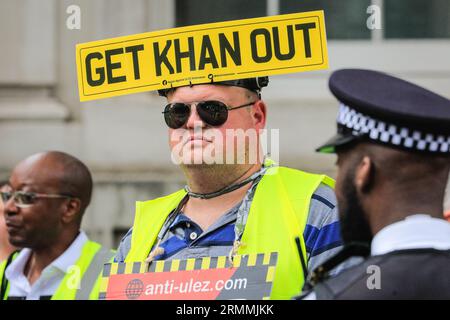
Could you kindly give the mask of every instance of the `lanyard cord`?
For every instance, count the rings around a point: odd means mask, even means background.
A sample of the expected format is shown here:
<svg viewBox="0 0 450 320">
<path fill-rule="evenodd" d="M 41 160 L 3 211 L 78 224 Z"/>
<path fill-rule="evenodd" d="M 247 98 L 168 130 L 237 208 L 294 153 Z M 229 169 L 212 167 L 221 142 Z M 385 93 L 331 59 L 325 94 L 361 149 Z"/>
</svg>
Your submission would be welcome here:
<svg viewBox="0 0 450 320">
<path fill-rule="evenodd" d="M 164 253 L 164 249 L 160 247 L 161 242 L 164 237 L 167 233 L 169 231 L 170 227 L 177 217 L 183 207 L 187 202 L 189 198 L 190 197 L 186 194 L 175 209 L 170 213 L 163 225 L 163 226 L 158 234 L 156 244 L 149 254 L 145 262 L 150 263 L 154 260 L 155 257 L 159 255 Z"/>
<path fill-rule="evenodd" d="M 263 167 L 255 174 L 256 176 L 254 180 L 252 185 L 246 193 L 242 202 L 238 209 L 236 221 L 234 230 L 235 232 L 235 237 L 232 249 L 230 250 L 228 258 L 231 265 L 232 265 L 233 259 L 240 247 L 244 245 L 241 241 L 245 228 L 250 210 L 251 203 L 253 199 L 250 199 L 250 197 L 253 193 L 253 187 L 256 182 L 257 184 L 267 170 L 273 166 L 273 164 L 267 166 L 263 165 Z"/>
<path fill-rule="evenodd" d="M 241 182 L 222 189 L 216 192 L 207 194 L 195 194 L 195 197 L 205 199 L 209 199 L 235 190 L 252 181 L 252 185 L 247 191 L 237 212 L 237 217 L 235 227 L 235 239 L 233 243 L 233 247 L 229 254 L 230 261 L 232 261 L 233 256 L 237 253 L 237 251 L 242 244 L 240 241 L 244 231 L 250 209 L 249 204 L 250 203 L 249 198 L 252 191 L 253 184 L 260 179 L 269 168 L 274 165 L 265 166 L 264 163 L 261 169 L 246 179 Z M 162 240 L 170 229 L 170 227 L 177 217 L 188 200 L 192 193 L 188 190 L 186 185 L 185 190 L 188 192 L 175 209 L 170 213 L 157 237 L 157 241 L 156 244 L 149 254 L 145 262 L 150 263 L 154 260 L 155 257 L 164 253 L 164 249 L 160 247 Z"/>
<path fill-rule="evenodd" d="M 192 192 L 188 186 L 186 185 L 184 188 L 187 193 L 190 197 L 204 199 L 209 199 L 228 193 L 238 189 L 259 177 L 260 173 L 260 171 L 258 171 L 242 181 L 225 187 L 217 191 L 209 193 L 204 193 L 206 194 Z"/>
<path fill-rule="evenodd" d="M 250 197 L 252 193 L 253 185 L 260 180 L 260 176 L 261 178 L 269 167 L 264 167 L 255 174 L 255 179 L 253 179 L 253 184 L 246 193 L 243 199 L 241 204 L 238 209 L 235 227 L 235 241 L 239 241 L 242 237 L 250 210 L 250 203 L 251 205 Z"/>
</svg>

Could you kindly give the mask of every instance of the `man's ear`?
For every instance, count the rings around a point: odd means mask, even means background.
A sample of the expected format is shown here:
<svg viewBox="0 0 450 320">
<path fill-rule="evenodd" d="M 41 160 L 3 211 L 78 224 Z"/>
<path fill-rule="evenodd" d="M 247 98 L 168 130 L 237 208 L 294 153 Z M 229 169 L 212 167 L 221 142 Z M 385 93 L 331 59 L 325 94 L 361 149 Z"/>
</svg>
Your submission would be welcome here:
<svg viewBox="0 0 450 320">
<path fill-rule="evenodd" d="M 373 160 L 368 156 L 364 156 L 359 163 L 355 173 L 355 181 L 354 181 L 356 188 L 359 193 L 369 193 L 372 188 L 374 180 L 374 173 L 375 169 Z"/>
<path fill-rule="evenodd" d="M 258 100 L 254 105 L 251 112 L 255 127 L 259 129 L 264 129 L 266 124 L 267 110 L 266 104 L 262 100 Z"/>
<path fill-rule="evenodd" d="M 64 223 L 70 223 L 77 219 L 80 213 L 81 209 L 81 200 L 77 198 L 71 198 L 63 205 L 65 205 L 64 209 L 65 209 L 62 216 L 62 219 Z"/>
</svg>

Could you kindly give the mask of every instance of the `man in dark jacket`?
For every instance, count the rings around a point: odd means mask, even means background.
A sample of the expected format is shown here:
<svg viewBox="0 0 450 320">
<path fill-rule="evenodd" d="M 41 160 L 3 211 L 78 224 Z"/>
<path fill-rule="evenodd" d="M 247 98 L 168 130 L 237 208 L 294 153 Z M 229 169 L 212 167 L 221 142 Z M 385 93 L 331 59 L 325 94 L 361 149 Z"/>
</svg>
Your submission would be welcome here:
<svg viewBox="0 0 450 320">
<path fill-rule="evenodd" d="M 338 118 L 338 134 L 317 150 L 321 152 L 337 154 L 338 177 L 335 185 L 341 223 L 341 232 L 345 246 L 343 252 L 315 270 L 308 282 L 315 287 L 302 297 L 309 299 L 450 299 L 450 224 L 443 219 L 443 202 L 450 165 L 450 100 L 413 84 L 379 72 L 364 70 L 339 70 L 332 75 L 329 82 L 330 90 L 340 102 Z M 367 256 L 365 261 L 333 278 L 328 278 L 327 271 L 354 254 Z"/>
</svg>

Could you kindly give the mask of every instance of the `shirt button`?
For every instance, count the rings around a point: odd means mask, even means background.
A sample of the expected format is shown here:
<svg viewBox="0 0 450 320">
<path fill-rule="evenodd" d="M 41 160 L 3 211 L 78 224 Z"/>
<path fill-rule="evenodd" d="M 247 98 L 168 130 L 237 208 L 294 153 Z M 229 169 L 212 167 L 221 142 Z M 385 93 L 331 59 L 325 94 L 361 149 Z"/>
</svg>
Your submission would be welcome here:
<svg viewBox="0 0 450 320">
<path fill-rule="evenodd" d="M 193 240 L 195 240 L 197 237 L 198 236 L 196 232 L 192 232 L 190 235 L 190 239 Z"/>
</svg>

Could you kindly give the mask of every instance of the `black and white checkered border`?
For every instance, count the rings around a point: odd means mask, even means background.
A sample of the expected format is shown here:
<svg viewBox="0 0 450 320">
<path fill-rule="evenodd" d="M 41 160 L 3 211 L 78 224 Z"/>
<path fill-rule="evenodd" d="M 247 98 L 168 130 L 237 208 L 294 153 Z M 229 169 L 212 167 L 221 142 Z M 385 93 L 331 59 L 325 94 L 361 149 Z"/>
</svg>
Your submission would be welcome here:
<svg viewBox="0 0 450 320">
<path fill-rule="evenodd" d="M 360 113 L 346 105 L 340 103 L 337 122 L 347 128 L 352 130 L 354 135 L 363 135 L 373 140 L 404 147 L 413 150 L 425 151 L 437 153 L 446 153 L 450 152 L 450 136 L 439 135 L 413 130 L 378 120 Z"/>
</svg>

